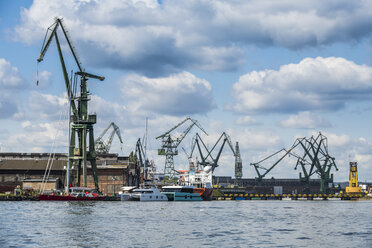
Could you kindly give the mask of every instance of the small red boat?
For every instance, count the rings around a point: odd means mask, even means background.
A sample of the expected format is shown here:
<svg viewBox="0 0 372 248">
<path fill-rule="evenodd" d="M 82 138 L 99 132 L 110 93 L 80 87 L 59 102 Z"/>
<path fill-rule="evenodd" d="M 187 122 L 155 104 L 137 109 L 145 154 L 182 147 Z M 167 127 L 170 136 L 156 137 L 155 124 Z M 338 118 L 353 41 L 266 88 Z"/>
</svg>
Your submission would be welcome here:
<svg viewBox="0 0 372 248">
<path fill-rule="evenodd" d="M 92 189 L 87 187 L 70 187 L 70 193 L 69 195 L 65 195 L 45 194 L 40 194 L 39 196 L 39 200 L 42 201 L 103 201 L 105 198 L 105 196 L 98 195 L 97 193 L 92 192 Z"/>
</svg>

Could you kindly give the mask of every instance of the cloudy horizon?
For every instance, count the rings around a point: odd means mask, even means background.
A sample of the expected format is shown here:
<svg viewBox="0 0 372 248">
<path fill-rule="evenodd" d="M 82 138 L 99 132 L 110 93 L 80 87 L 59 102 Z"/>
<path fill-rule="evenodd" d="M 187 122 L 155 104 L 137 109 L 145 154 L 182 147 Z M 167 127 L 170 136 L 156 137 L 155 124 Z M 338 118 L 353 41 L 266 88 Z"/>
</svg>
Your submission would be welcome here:
<svg viewBox="0 0 372 248">
<path fill-rule="evenodd" d="M 146 117 L 149 121 L 149 155 L 155 162 L 159 170 L 163 170 L 165 158 L 155 155 L 160 143 L 155 137 L 165 132 L 188 116 L 198 120 L 209 135 L 204 137 L 207 144 L 212 147 L 222 132 L 228 133 L 233 142 L 239 141 L 243 162 L 243 177 L 256 177 L 251 164 L 283 148 L 289 148 L 298 137 L 309 137 L 320 132 L 327 136 L 330 155 L 336 158 L 336 163 L 340 170 L 334 173 L 335 181 L 348 180 L 349 161 L 356 161 L 359 165 L 359 179 L 371 181 L 372 143 L 372 73 L 372 4 L 367 1 L 259 1 L 224 1 L 118 0 L 110 1 L 76 0 L 58 1 L 35 0 L 33 1 L 0 2 L 0 152 L 49 152 L 54 139 L 58 146 L 58 152 L 67 150 L 67 100 L 56 45 L 52 42 L 42 63 L 36 63 L 47 28 L 53 24 L 55 17 L 62 18 L 86 71 L 107 77 L 105 81 L 89 80 L 88 85 L 91 95 L 89 111 L 97 113 L 98 121 L 95 127 L 95 137 L 112 121 L 120 127 L 124 142 L 123 147 L 115 139 L 111 151 L 126 156 L 135 148 L 135 141 L 144 135 Z M 234 176 L 234 162 L 231 153 L 225 149 L 215 175 Z M 290 162 L 277 166 L 268 176 L 298 178 L 298 172 L 293 169 L 295 165 Z M 182 146 L 189 150 L 191 138 L 198 130 L 194 129 L 179 147 L 179 155 L 176 159 L 176 168 L 184 168 L 188 162 L 182 151 Z M 63 35 L 59 33 L 69 74 L 76 67 Z"/>
</svg>

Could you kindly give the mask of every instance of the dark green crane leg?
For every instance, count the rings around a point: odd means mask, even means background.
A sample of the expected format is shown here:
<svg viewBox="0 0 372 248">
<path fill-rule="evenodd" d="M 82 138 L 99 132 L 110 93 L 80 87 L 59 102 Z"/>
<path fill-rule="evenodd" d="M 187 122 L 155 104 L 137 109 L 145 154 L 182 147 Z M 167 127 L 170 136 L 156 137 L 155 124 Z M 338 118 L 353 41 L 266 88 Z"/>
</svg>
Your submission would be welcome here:
<svg viewBox="0 0 372 248">
<path fill-rule="evenodd" d="M 78 136 L 77 134 L 79 142 L 78 143 L 78 156 L 77 173 L 77 186 L 81 186 L 82 162 L 82 158 L 81 160 L 82 154 L 82 149 L 83 151 L 82 142 L 82 129 L 79 127 L 77 130 Z"/>
<path fill-rule="evenodd" d="M 87 187 L 87 148 L 86 144 L 87 136 L 87 131 L 86 127 L 83 127 L 82 132 L 82 154 L 83 160 L 82 158 L 83 168 L 83 183 L 84 187 Z"/>
<path fill-rule="evenodd" d="M 70 184 L 74 185 L 74 176 L 73 176 L 71 168 L 74 164 L 74 158 L 75 140 L 75 136 L 76 134 L 74 129 L 71 129 L 69 149 L 69 155 L 68 160 L 69 158 L 69 162 L 66 167 L 68 171 L 70 172 L 65 174 L 68 175 L 69 173 L 69 180 Z M 67 185 L 67 175 L 66 177 L 66 187 Z"/>
<path fill-rule="evenodd" d="M 94 137 L 93 126 L 89 126 L 88 128 L 89 134 L 89 149 L 88 158 L 91 164 L 94 181 L 95 187 L 96 190 L 99 191 L 98 176 L 96 161 L 96 154 L 95 150 Z"/>
</svg>

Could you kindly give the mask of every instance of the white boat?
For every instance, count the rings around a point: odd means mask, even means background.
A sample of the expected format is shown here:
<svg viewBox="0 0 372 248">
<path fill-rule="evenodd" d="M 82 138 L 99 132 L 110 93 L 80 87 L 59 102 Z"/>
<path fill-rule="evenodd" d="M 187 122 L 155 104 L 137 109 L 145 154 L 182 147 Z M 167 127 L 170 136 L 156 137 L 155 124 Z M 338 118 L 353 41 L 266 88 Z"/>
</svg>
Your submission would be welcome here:
<svg viewBox="0 0 372 248">
<path fill-rule="evenodd" d="M 300 201 L 306 201 L 309 199 L 305 197 L 298 197 L 297 200 Z"/>
<path fill-rule="evenodd" d="M 282 200 L 285 201 L 291 201 L 293 199 L 290 197 L 283 197 Z"/>
<path fill-rule="evenodd" d="M 330 197 L 332 198 L 327 198 L 327 200 L 332 201 L 341 201 L 341 198 L 337 197 Z"/>
<path fill-rule="evenodd" d="M 121 186 L 121 191 L 119 191 L 119 195 L 121 199 L 121 201 L 126 201 L 130 200 L 132 191 L 133 190 L 137 187 L 133 186 L 123 186 L 122 188 Z"/>
<path fill-rule="evenodd" d="M 121 194 L 121 200 L 124 201 L 168 201 L 168 199 L 166 195 L 160 192 L 160 190 L 154 187 L 154 188 L 134 189 L 129 193 L 129 192 Z"/>
<path fill-rule="evenodd" d="M 313 201 L 322 201 L 325 199 L 322 197 L 315 197 L 314 196 Z"/>
</svg>

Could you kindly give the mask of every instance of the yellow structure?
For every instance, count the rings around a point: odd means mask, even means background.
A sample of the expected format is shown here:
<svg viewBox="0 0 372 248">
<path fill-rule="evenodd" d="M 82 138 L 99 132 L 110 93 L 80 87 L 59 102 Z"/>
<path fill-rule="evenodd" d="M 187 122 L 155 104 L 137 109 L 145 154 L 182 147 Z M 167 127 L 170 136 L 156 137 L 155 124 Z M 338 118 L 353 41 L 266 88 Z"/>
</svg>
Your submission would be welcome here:
<svg viewBox="0 0 372 248">
<path fill-rule="evenodd" d="M 349 194 L 360 194 L 362 190 L 361 191 L 361 187 L 358 186 L 358 177 L 357 166 L 357 162 L 350 162 L 350 168 L 349 181 L 349 185 L 350 186 L 346 187 L 346 193 Z"/>
</svg>

